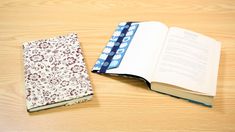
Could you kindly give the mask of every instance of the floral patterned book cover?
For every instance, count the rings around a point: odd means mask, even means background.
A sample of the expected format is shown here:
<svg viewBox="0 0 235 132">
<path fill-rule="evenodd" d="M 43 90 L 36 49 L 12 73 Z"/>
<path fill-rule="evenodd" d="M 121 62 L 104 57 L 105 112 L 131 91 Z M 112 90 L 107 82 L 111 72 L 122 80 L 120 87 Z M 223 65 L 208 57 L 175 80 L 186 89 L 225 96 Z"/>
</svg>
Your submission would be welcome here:
<svg viewBox="0 0 235 132">
<path fill-rule="evenodd" d="M 60 36 L 52 38 L 39 40 L 35 41 L 27 42 L 23 43 L 24 70 L 26 97 L 27 108 L 28 112 L 40 111 L 41 110 L 64 105 L 69 105 L 89 100 L 92 98 L 93 93 L 91 85 L 86 68 L 77 35 L 74 33 L 63 36 Z"/>
</svg>

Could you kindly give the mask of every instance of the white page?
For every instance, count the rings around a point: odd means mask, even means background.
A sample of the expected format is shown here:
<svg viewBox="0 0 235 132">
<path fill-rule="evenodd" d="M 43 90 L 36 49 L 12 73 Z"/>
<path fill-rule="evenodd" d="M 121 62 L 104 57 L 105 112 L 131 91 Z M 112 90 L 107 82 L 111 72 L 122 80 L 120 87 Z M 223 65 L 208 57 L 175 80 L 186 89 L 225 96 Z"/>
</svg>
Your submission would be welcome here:
<svg viewBox="0 0 235 132">
<path fill-rule="evenodd" d="M 180 28 L 173 27 L 169 29 L 169 30 L 166 42 L 155 71 L 153 81 L 156 82 L 160 82 L 174 85 L 194 91 L 203 93 L 209 95 L 214 96 L 216 93 L 216 88 L 218 68 L 220 55 L 220 43 L 210 38 L 200 34 Z"/>
<path fill-rule="evenodd" d="M 161 49 L 168 30 L 167 26 L 159 22 L 141 22 L 129 46 L 127 51 L 126 52 L 124 57 L 118 68 L 107 70 L 106 73 L 107 73 L 129 74 L 139 76 L 144 78 L 148 81 L 151 82 L 152 73 L 155 67 L 155 63 L 157 55 L 160 54 L 160 49 Z"/>
</svg>

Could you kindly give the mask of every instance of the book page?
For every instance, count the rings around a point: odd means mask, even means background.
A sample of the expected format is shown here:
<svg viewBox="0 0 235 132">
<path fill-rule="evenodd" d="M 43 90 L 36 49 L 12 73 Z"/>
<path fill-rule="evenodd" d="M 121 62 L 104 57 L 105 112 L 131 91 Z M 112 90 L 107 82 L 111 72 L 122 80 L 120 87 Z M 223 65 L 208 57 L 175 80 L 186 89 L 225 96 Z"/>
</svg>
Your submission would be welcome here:
<svg viewBox="0 0 235 132">
<path fill-rule="evenodd" d="M 141 22 L 131 42 L 129 47 L 128 48 L 123 59 L 118 68 L 112 69 L 107 70 L 106 73 L 107 73 L 128 74 L 142 77 L 148 81 L 151 82 L 152 73 L 155 67 L 155 61 L 159 55 L 161 50 L 164 43 L 164 40 L 168 31 L 168 27 L 163 24 L 159 22 Z"/>
<path fill-rule="evenodd" d="M 219 63 L 220 51 L 220 43 L 212 39 L 201 34 L 179 28 L 173 27 L 169 29 L 166 41 L 165 40 L 165 45 L 163 49 L 158 63 L 155 70 L 153 77 L 153 81 L 158 82 L 165 83 L 177 86 L 190 90 L 202 93 L 209 95 L 214 96 L 216 92 L 216 87 L 218 67 Z"/>
</svg>

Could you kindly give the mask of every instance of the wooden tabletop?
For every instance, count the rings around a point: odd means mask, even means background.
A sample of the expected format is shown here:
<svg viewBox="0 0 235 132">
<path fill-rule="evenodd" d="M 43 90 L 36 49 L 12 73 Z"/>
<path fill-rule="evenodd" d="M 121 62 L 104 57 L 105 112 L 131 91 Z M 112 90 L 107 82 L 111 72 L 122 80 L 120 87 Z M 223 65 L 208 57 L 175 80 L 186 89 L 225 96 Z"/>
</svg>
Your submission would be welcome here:
<svg viewBox="0 0 235 132">
<path fill-rule="evenodd" d="M 0 3 L 0 105 L 0 131 L 36 131 L 40 132 L 47 131 L 65 132 L 70 131 L 109 131 L 117 132 L 122 131 L 177 131 L 235 131 L 235 0 L 198 0 L 194 1 L 182 0 L 169 1 L 171 0 L 158 1 L 152 0 L 148 1 L 144 0 L 135 1 L 81 0 L 64 1 L 60 0 L 1 0 Z M 109 39 L 118 23 L 123 21 L 160 21 L 170 26 L 175 26 L 184 28 L 207 35 L 217 40 L 222 42 L 222 50 L 219 71 L 217 90 L 217 94 L 214 100 L 214 107 L 210 108 L 195 104 L 179 99 L 164 95 L 148 90 L 146 85 L 139 80 L 99 75 L 90 72 L 92 67 Z M 64 35 L 75 31 L 79 36 L 81 45 L 95 94 L 93 100 L 85 103 L 65 107 L 61 107 L 43 111 L 32 114 L 27 113 L 26 108 L 23 73 L 22 50 L 22 42 L 44 38 L 48 38 L 60 35 Z"/>
</svg>

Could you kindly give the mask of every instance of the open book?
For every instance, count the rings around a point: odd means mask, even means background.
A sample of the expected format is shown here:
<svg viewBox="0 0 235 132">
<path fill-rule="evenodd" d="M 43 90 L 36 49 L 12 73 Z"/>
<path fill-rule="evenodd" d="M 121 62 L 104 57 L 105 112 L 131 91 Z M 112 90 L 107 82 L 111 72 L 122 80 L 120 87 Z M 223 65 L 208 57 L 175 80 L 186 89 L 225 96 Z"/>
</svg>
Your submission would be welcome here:
<svg viewBox="0 0 235 132">
<path fill-rule="evenodd" d="M 182 98 L 208 106 L 212 106 L 213 102 L 213 98 L 216 94 L 216 87 L 220 53 L 221 46 L 220 42 L 201 34 L 177 27 L 168 27 L 162 23 L 158 22 L 121 22 L 118 26 L 101 55 L 98 59 L 92 70 L 93 72 L 136 76 L 144 79 L 149 85 L 151 90 Z"/>
</svg>

